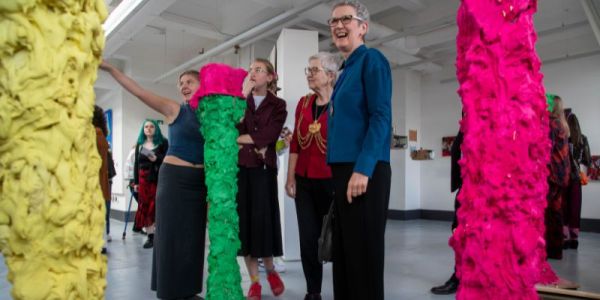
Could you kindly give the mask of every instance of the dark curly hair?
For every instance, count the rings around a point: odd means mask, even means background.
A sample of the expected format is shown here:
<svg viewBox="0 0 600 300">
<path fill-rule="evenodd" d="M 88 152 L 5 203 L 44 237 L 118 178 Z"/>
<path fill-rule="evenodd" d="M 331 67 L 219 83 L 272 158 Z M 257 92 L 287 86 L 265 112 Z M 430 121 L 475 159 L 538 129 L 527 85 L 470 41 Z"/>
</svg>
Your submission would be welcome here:
<svg viewBox="0 0 600 300">
<path fill-rule="evenodd" d="M 95 127 L 100 128 L 105 137 L 108 135 L 107 122 L 104 113 L 103 109 L 96 105 L 94 105 L 94 110 L 93 114 L 92 123 Z"/>
</svg>

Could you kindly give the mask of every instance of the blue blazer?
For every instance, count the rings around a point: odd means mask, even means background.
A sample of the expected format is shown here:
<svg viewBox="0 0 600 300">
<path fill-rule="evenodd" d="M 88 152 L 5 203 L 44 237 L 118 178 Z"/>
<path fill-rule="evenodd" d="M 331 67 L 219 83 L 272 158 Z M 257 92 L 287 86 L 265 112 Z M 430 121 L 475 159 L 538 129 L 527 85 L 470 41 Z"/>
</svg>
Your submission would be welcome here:
<svg viewBox="0 0 600 300">
<path fill-rule="evenodd" d="M 371 177 L 377 162 L 390 162 L 391 120 L 391 94 L 392 90 L 391 71 L 389 63 L 380 51 L 361 45 L 347 59 L 342 66 L 342 71 L 334 88 L 329 109 L 327 152 L 327 160 L 328 164 L 341 163 L 354 163 L 354 171 Z"/>
</svg>

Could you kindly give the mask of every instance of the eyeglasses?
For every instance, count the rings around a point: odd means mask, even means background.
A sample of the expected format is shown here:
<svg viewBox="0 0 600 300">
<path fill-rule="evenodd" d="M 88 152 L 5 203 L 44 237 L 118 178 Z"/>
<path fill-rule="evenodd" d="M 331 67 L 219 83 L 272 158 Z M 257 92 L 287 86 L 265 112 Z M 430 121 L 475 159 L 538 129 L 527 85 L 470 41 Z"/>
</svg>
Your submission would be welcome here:
<svg viewBox="0 0 600 300">
<path fill-rule="evenodd" d="M 267 70 L 264 69 L 260 67 L 256 67 L 254 68 L 250 68 L 248 69 L 248 73 L 268 73 Z"/>
<path fill-rule="evenodd" d="M 320 71 L 324 71 L 324 69 L 320 67 L 307 67 L 303 70 L 305 71 L 305 75 L 312 75 L 316 74 Z"/>
<path fill-rule="evenodd" d="M 327 22 L 328 23 L 330 27 L 336 27 L 339 22 L 340 22 L 344 25 L 348 25 L 353 19 L 357 20 L 361 22 L 364 22 L 365 20 L 359 17 L 351 15 L 346 15 L 339 17 L 335 18 L 335 17 L 328 19 Z"/>
</svg>

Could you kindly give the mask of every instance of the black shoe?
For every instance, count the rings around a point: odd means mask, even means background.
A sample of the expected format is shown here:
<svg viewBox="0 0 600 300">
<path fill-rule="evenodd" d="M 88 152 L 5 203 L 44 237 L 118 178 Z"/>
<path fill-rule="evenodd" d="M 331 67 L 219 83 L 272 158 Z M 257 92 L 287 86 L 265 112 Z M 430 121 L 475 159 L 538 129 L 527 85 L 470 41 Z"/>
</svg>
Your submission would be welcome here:
<svg viewBox="0 0 600 300">
<path fill-rule="evenodd" d="M 431 288 L 431 292 L 434 294 L 439 295 L 446 295 L 456 293 L 459 283 L 459 282 L 457 278 L 453 276 L 443 285 Z"/>
<path fill-rule="evenodd" d="M 306 294 L 306 297 L 305 295 L 304 300 L 320 300 L 322 299 L 320 294 L 316 293 L 312 293 L 314 294 Z"/>
<path fill-rule="evenodd" d="M 572 249 L 578 249 L 578 244 L 579 246 L 578 240 L 570 240 L 570 245 L 568 246 Z"/>
<path fill-rule="evenodd" d="M 141 228 L 133 227 L 132 230 L 134 233 L 141 233 L 142 231 L 142 229 Z"/>
<path fill-rule="evenodd" d="M 570 239 L 572 240 L 565 240 L 563 244 L 563 249 L 578 249 L 578 240 Z"/>
<path fill-rule="evenodd" d="M 154 234 L 149 234 L 147 239 L 143 246 L 143 248 L 148 249 L 153 247 L 153 242 Z"/>
</svg>

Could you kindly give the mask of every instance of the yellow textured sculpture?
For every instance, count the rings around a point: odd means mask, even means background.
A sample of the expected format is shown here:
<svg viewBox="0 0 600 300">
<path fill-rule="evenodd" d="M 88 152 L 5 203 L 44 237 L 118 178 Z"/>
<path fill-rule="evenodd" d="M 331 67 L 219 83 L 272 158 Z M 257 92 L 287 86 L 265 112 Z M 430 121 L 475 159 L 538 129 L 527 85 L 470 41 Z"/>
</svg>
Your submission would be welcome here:
<svg viewBox="0 0 600 300">
<path fill-rule="evenodd" d="M 99 185 L 100 160 L 95 143 L 95 132 L 91 122 L 94 99 L 93 87 L 104 44 L 104 36 L 101 25 L 107 14 L 103 0 L 76 1 L 72 0 L 0 0 L 0 247 L 9 270 L 8 278 L 13 285 L 12 294 L 15 299 L 103 299 L 105 285 L 106 261 L 101 252 L 104 221 L 104 202 Z"/>
</svg>

